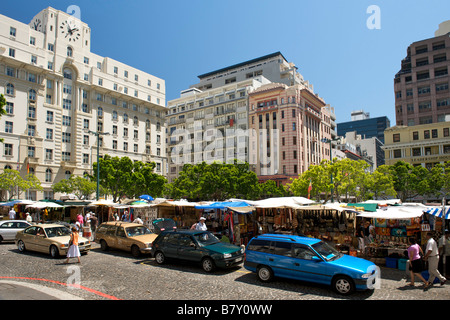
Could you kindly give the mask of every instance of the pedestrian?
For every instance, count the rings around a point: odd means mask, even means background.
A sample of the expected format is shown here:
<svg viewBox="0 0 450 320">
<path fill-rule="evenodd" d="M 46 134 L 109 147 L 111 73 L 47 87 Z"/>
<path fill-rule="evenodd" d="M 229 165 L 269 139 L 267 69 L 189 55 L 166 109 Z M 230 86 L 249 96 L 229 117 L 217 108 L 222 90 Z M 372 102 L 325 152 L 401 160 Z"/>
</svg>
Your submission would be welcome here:
<svg viewBox="0 0 450 320">
<path fill-rule="evenodd" d="M 75 256 L 78 260 L 78 263 L 81 263 L 80 256 L 80 251 L 78 245 L 78 241 L 79 237 L 77 229 L 73 226 L 72 231 L 72 232 L 70 236 L 69 248 L 67 254 L 67 258 L 65 262 L 66 264 L 68 263 L 70 258 L 74 258 Z"/>
<path fill-rule="evenodd" d="M 26 221 L 31 224 L 32 223 L 32 219 L 31 215 L 27 212 L 26 213 Z"/>
<path fill-rule="evenodd" d="M 450 275 L 450 234 L 449 230 L 446 229 L 443 236 L 440 238 L 439 243 L 439 252 L 441 259 L 440 258 L 440 263 L 442 266 L 441 270 L 445 277 L 449 277 Z M 444 268 L 444 258 L 445 260 L 445 271 Z M 445 244 L 445 253 L 444 250 L 444 242 Z"/>
<path fill-rule="evenodd" d="M 202 217 L 200 217 L 199 222 L 191 226 L 191 230 L 197 230 L 206 231 L 207 229 L 205 222 L 206 218 Z"/>
<path fill-rule="evenodd" d="M 433 237 L 433 232 L 428 232 L 426 236 L 427 240 L 426 249 L 426 253 L 423 260 L 428 261 L 429 282 L 431 286 L 432 285 L 436 277 L 440 280 L 441 286 L 445 284 L 446 280 L 438 271 L 439 255 L 438 247 L 436 242 Z"/>
<path fill-rule="evenodd" d="M 11 220 L 15 220 L 16 216 L 16 212 L 12 207 L 11 210 L 9 212 L 9 219 Z"/>
<path fill-rule="evenodd" d="M 84 224 L 84 219 L 82 215 L 80 214 L 82 213 L 78 213 L 77 217 L 76 218 L 77 222 L 79 222 L 80 228 L 82 228 Z"/>
<path fill-rule="evenodd" d="M 361 223 L 358 229 L 357 230 L 356 234 L 358 241 L 358 246 L 361 254 L 364 254 L 365 252 L 364 232 L 364 226 L 362 222 Z"/>
<path fill-rule="evenodd" d="M 91 212 L 91 226 L 92 232 L 95 232 L 96 230 L 96 228 L 98 224 L 98 220 L 96 216 L 95 217 L 95 213 Z"/>
<path fill-rule="evenodd" d="M 133 223 L 136 223 L 143 224 L 143 222 L 141 218 L 140 217 L 139 215 L 136 219 L 134 219 Z"/>
<path fill-rule="evenodd" d="M 427 287 L 431 284 L 425 280 L 421 274 L 424 269 L 424 264 L 421 255 L 423 256 L 423 251 L 422 249 L 413 236 L 409 240 L 410 246 L 407 250 L 409 259 L 409 268 L 410 272 L 411 280 L 410 286 L 414 286 L 414 280 L 416 274 L 424 283 L 424 287 Z"/>
</svg>

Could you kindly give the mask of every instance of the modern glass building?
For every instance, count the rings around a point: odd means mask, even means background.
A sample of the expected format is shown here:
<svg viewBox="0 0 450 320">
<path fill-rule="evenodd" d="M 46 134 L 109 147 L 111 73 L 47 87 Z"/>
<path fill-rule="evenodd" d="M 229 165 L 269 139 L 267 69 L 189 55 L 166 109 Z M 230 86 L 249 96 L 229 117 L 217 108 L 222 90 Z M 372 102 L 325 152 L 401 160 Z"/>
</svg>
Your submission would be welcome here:
<svg viewBox="0 0 450 320">
<path fill-rule="evenodd" d="M 348 132 L 355 131 L 364 138 L 377 137 L 384 145 L 384 130 L 390 127 L 390 123 L 389 119 L 385 116 L 381 117 L 371 118 L 360 120 L 356 120 L 337 124 L 337 136 L 344 136 Z"/>
</svg>

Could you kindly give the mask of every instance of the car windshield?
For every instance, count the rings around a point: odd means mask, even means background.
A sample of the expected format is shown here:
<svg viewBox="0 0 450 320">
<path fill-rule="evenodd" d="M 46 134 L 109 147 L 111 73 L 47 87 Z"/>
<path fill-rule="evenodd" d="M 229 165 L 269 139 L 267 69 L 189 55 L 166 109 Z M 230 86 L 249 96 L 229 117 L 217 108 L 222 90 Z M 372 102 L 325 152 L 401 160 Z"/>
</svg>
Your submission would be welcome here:
<svg viewBox="0 0 450 320">
<path fill-rule="evenodd" d="M 143 226 L 133 226 L 135 227 L 130 227 L 126 228 L 126 233 L 128 237 L 132 237 L 141 235 L 150 234 L 152 233 L 147 227 Z"/>
<path fill-rule="evenodd" d="M 71 232 L 67 227 L 61 226 L 57 226 L 59 227 L 55 227 L 45 228 L 45 233 L 46 233 L 48 238 L 50 238 L 62 236 L 67 236 L 71 234 Z"/>
<path fill-rule="evenodd" d="M 337 259 L 341 257 L 343 253 L 341 253 L 326 243 L 322 241 L 312 245 L 313 249 L 321 256 L 327 261 L 329 261 Z"/>
<path fill-rule="evenodd" d="M 195 234 L 193 236 L 196 241 L 199 245 L 200 246 L 206 246 L 221 242 L 220 241 L 220 240 L 211 233 L 209 232 L 205 232 L 201 233 Z"/>
</svg>

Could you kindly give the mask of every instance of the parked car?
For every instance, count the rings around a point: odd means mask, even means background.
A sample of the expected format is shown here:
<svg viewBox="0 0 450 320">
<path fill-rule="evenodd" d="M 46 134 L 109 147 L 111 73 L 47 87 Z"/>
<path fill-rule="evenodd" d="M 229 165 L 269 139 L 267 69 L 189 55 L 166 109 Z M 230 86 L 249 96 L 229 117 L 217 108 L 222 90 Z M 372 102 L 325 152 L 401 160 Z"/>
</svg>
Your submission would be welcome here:
<svg viewBox="0 0 450 320">
<path fill-rule="evenodd" d="M 319 239 L 291 235 L 273 234 L 263 234 L 251 239 L 247 246 L 244 268 L 255 273 L 261 281 L 266 282 L 272 280 L 274 276 L 319 283 L 330 285 L 337 292 L 344 295 L 350 294 L 356 290 L 364 290 L 374 288 L 379 271 L 375 264 L 367 260 L 343 254 Z"/>
<path fill-rule="evenodd" d="M 242 263 L 244 250 L 240 247 L 227 243 L 223 243 L 210 232 L 206 231 L 190 230 L 167 230 L 160 233 L 153 243 L 152 251 L 156 261 L 159 265 L 165 263 L 167 258 L 171 258 L 199 263 L 201 263 L 203 270 L 207 272 L 213 271 L 216 267 L 225 268 L 233 267 Z"/>
<path fill-rule="evenodd" d="M 154 220 L 153 219 L 152 224 L 155 233 L 160 234 L 162 231 L 167 230 L 173 230 L 177 229 L 176 224 L 174 220 L 169 218 L 158 218 Z"/>
<path fill-rule="evenodd" d="M 56 258 L 61 255 L 66 255 L 68 250 L 71 230 L 64 226 L 57 224 L 38 224 L 36 225 L 32 225 L 21 231 L 17 232 L 15 241 L 19 251 L 23 252 L 27 250 L 48 253 L 54 258 Z M 91 247 L 90 241 L 83 237 L 79 237 L 78 245 L 81 253 L 88 253 Z"/>
<path fill-rule="evenodd" d="M 153 233 L 145 226 L 143 224 L 115 221 L 111 221 L 109 222 L 105 222 L 101 224 L 96 231 L 95 236 L 95 242 L 99 243 L 103 251 L 113 248 L 128 251 L 130 251 L 134 257 L 138 257 L 142 254 L 150 254 L 151 252 L 152 243 L 157 236 L 157 234 Z"/>
<path fill-rule="evenodd" d="M 23 220 L 2 220 L 4 221 L 0 221 L 0 243 L 3 241 L 14 241 L 17 232 L 22 230 L 31 225 L 31 224 Z"/>
</svg>

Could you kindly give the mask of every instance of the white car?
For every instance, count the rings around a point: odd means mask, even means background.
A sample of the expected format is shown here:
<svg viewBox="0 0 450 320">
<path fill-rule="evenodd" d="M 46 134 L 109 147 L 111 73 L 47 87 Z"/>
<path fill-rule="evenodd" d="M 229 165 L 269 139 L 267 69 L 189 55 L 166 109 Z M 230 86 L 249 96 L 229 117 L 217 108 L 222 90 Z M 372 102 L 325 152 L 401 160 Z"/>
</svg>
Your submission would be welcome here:
<svg viewBox="0 0 450 320">
<path fill-rule="evenodd" d="M 23 220 L 2 220 L 4 221 L 0 221 L 0 243 L 3 241 L 14 241 L 17 232 L 22 230 L 29 226 L 31 226 L 31 224 Z"/>
</svg>

